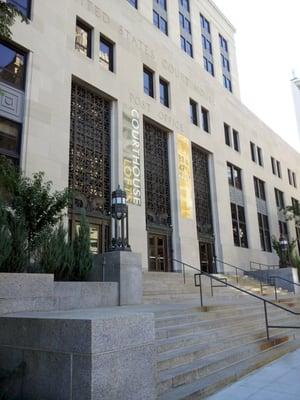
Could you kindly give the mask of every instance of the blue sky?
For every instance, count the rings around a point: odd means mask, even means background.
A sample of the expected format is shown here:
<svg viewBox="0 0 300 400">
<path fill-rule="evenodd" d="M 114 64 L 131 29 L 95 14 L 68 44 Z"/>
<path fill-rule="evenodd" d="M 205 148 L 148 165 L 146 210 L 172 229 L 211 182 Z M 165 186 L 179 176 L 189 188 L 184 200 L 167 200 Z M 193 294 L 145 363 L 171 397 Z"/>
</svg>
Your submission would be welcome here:
<svg viewBox="0 0 300 400">
<path fill-rule="evenodd" d="M 300 76 L 300 26 L 299 22 L 300 6 L 300 0 L 286 0 L 282 2 L 278 0 L 214 0 L 215 3 L 236 27 L 236 42 L 242 101 L 261 119 L 290 144 L 299 150 L 300 146 L 298 136 L 290 81 L 293 69 L 299 78 Z"/>
</svg>

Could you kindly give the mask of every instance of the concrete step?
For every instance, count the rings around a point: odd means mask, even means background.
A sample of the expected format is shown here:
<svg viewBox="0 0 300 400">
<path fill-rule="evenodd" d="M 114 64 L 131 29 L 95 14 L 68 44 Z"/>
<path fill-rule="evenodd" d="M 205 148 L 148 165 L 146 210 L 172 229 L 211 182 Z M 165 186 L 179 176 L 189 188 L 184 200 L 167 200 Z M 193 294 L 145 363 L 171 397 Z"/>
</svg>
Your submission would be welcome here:
<svg viewBox="0 0 300 400">
<path fill-rule="evenodd" d="M 229 383 L 233 382 L 250 372 L 278 358 L 287 353 L 296 349 L 300 346 L 300 340 L 290 340 L 282 342 L 274 339 L 274 340 L 267 343 L 262 347 L 262 351 L 250 355 L 229 363 L 225 366 L 200 377 L 195 381 L 175 387 L 175 385 L 180 381 L 175 381 L 171 389 L 170 389 L 159 394 L 159 400 L 170 400 L 189 399 L 191 400 L 202 399 Z"/>
</svg>

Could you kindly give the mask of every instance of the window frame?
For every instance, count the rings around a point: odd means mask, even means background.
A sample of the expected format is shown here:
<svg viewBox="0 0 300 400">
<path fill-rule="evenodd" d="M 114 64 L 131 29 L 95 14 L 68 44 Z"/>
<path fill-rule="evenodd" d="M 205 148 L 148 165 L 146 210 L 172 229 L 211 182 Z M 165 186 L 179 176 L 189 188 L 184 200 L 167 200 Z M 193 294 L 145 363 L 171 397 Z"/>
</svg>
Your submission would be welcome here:
<svg viewBox="0 0 300 400">
<path fill-rule="evenodd" d="M 104 64 L 106 64 L 108 65 L 108 69 L 107 70 L 111 72 L 114 72 L 115 65 L 114 60 L 114 53 L 115 43 L 101 33 L 100 32 L 99 43 L 99 62 L 104 68 Z M 100 55 L 101 53 L 101 45 L 102 43 L 108 47 L 109 51 L 109 56 L 108 54 L 109 59 L 108 63 L 103 59 L 102 59 Z"/>
<path fill-rule="evenodd" d="M 159 77 L 159 84 L 160 102 L 161 104 L 168 108 L 170 108 L 170 85 L 168 81 L 161 77 Z M 161 91 L 163 87 L 164 95 L 162 99 Z"/>
<path fill-rule="evenodd" d="M 16 152 L 8 150 L 4 148 L 0 147 L 0 155 L 3 155 L 13 159 L 19 162 L 20 160 L 21 155 L 22 135 L 22 124 L 4 117 L 5 116 L 0 116 L 0 121 L 3 120 L 4 122 L 6 121 L 11 124 L 16 126 L 17 130 L 17 141 Z"/>
<path fill-rule="evenodd" d="M 92 57 L 92 35 L 93 29 L 90 25 L 80 18 L 76 16 L 76 20 L 75 39 L 75 50 L 81 54 L 85 55 L 86 57 L 91 59 Z M 80 50 L 81 49 L 79 48 L 84 49 L 84 48 L 81 44 L 77 43 L 77 26 L 81 29 L 87 33 L 87 44 L 86 53 Z"/>
<path fill-rule="evenodd" d="M 4 82 L 7 85 L 17 90 L 23 91 L 24 93 L 26 85 L 27 65 L 27 53 L 16 46 L 12 45 L 9 43 L 5 41 L 0 39 L 0 45 L 1 45 L 22 56 L 23 58 L 23 64 L 22 77 L 20 86 L 18 86 L 9 81 L 0 78 L 0 82 Z"/>
<path fill-rule="evenodd" d="M 145 65 L 143 65 L 143 86 L 144 94 L 152 98 L 155 98 L 155 86 L 154 82 L 155 82 L 154 78 L 155 74 L 154 71 Z M 145 89 L 145 75 L 151 78 L 150 80 L 149 78 L 149 94 Z"/>
<path fill-rule="evenodd" d="M 201 126 L 203 130 L 207 133 L 211 133 L 210 126 L 210 114 L 208 109 L 203 106 L 201 106 L 201 111 L 200 109 L 201 115 Z"/>
<path fill-rule="evenodd" d="M 199 113 L 198 109 L 199 107 L 197 102 L 190 98 L 189 107 L 190 105 L 190 120 L 192 124 L 199 127 Z"/>
</svg>

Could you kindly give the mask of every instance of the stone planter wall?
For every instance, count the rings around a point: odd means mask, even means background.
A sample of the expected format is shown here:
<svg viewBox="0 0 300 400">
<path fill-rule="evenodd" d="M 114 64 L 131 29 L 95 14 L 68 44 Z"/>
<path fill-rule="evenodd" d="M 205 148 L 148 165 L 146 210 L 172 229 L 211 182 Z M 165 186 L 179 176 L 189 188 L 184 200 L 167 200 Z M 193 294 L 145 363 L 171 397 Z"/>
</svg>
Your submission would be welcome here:
<svg viewBox="0 0 300 400">
<path fill-rule="evenodd" d="M 119 301 L 118 287 L 118 283 L 104 282 L 55 282 L 53 274 L 0 273 L 0 315 L 23 311 L 40 311 L 63 310 L 91 308 L 118 305 Z"/>
</svg>

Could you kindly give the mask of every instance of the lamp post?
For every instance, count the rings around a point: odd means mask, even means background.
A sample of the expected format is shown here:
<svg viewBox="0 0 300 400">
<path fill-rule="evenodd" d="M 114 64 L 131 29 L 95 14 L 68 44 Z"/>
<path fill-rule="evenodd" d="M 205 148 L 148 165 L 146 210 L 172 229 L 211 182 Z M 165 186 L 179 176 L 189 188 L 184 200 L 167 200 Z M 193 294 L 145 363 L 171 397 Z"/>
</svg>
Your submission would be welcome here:
<svg viewBox="0 0 300 400">
<path fill-rule="evenodd" d="M 131 248 L 129 244 L 128 215 L 128 207 L 126 203 L 126 192 L 121 189 L 118 184 L 118 188 L 112 192 L 112 199 L 111 214 L 112 218 L 111 229 L 111 244 L 110 251 L 131 251 Z"/>
<path fill-rule="evenodd" d="M 280 251 L 280 268 L 284 268 L 287 266 L 288 256 L 288 242 L 286 238 L 282 235 L 281 235 L 279 239 Z"/>
</svg>

